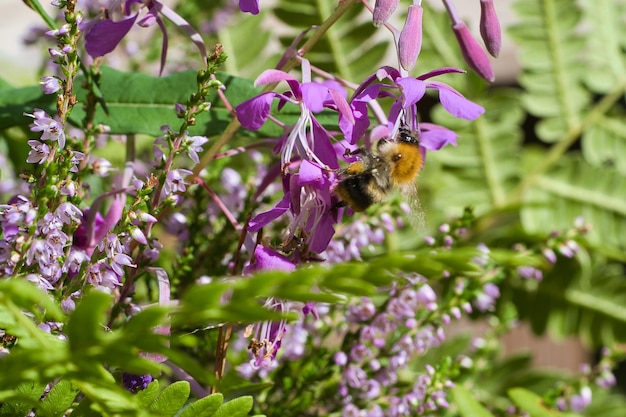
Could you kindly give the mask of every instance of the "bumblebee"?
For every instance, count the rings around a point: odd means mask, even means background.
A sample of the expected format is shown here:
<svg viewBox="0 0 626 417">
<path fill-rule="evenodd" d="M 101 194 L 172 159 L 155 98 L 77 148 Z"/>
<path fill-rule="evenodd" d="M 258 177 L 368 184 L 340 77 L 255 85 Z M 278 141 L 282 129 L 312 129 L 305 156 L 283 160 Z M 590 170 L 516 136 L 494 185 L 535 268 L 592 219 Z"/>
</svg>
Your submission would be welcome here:
<svg viewBox="0 0 626 417">
<path fill-rule="evenodd" d="M 350 153 L 352 155 L 360 155 L 361 159 L 351 164 L 341 172 L 341 178 L 335 188 L 334 193 L 340 200 L 339 206 L 349 206 L 356 212 L 362 212 L 372 205 L 384 201 L 391 190 L 395 187 L 413 185 L 423 165 L 423 156 L 419 147 L 419 138 L 415 133 L 404 127 L 400 127 L 395 140 L 380 139 L 376 144 L 376 153 L 364 148 L 360 148 Z"/>
</svg>

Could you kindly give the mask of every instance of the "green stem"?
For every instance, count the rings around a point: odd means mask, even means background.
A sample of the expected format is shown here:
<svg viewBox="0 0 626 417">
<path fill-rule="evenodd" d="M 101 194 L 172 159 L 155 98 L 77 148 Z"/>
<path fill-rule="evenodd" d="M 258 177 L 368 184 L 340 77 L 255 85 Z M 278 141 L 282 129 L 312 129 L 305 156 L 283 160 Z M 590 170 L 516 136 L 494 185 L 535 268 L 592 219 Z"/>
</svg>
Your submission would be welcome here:
<svg viewBox="0 0 626 417">
<path fill-rule="evenodd" d="M 51 18 L 43 8 L 38 0 L 24 0 L 24 3 L 29 7 L 38 13 L 45 22 L 50 29 L 56 29 L 56 24 L 53 18 Z"/>
</svg>

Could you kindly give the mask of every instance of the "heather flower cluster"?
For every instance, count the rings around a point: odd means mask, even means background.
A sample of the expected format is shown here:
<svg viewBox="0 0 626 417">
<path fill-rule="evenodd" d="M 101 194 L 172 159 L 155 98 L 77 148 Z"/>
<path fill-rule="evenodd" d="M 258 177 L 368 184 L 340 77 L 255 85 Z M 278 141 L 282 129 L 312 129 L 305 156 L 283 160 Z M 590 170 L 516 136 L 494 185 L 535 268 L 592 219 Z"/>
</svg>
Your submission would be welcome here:
<svg viewBox="0 0 626 417">
<path fill-rule="evenodd" d="M 450 66 L 434 67 L 422 55 L 428 33 L 422 29 L 435 12 L 418 0 L 337 1 L 329 19 L 299 32 L 277 62 L 254 72 L 254 82 L 228 72 L 237 67 L 237 44 L 205 46 L 236 18 L 244 31 L 269 32 L 258 20 L 263 14 L 259 0 L 228 0 L 224 6 L 187 3 L 176 12 L 159 0 L 53 1 L 54 17 L 36 2 L 28 2 L 47 27 L 31 32 L 28 42 L 45 44 L 46 61 L 41 78 L 34 80 L 39 97 L 19 91 L 5 118 L 0 137 L 16 143 L 16 150 L 0 148 L 0 209 L 0 286 L 13 296 L 0 295 L 0 372 L 15 375 L 15 388 L 0 380 L 1 410 L 14 399 L 27 415 L 50 414 L 51 403 L 65 394 L 63 414 L 87 412 L 112 415 L 205 413 L 214 403 L 195 401 L 215 393 L 209 401 L 242 395 L 215 411 L 220 414 L 325 414 L 345 417 L 430 416 L 484 407 L 459 401 L 480 378 L 490 379 L 495 363 L 502 364 L 500 338 L 529 314 L 516 307 L 515 297 L 533 297 L 564 264 L 595 268 L 587 259 L 589 224 L 579 217 L 569 229 L 541 236 L 512 233 L 495 237 L 483 226 L 493 219 L 468 207 L 461 217 L 430 222 L 420 210 L 414 173 L 427 177 L 426 200 L 449 181 L 447 162 L 474 139 L 463 127 L 470 126 L 488 137 L 495 129 L 476 90 L 453 83 L 469 77 L 464 70 Z M 345 19 L 351 7 L 369 15 L 369 29 L 388 31 L 396 62 L 380 62 L 350 81 L 318 64 L 313 48 L 334 24 Z M 470 69 L 489 83 L 496 79 L 488 56 L 500 54 L 501 31 L 493 0 L 480 0 L 479 43 L 449 0 L 442 0 L 452 30 L 450 40 Z M 623 354 L 614 348 L 604 348 L 597 363 L 582 365 L 579 374 L 555 384 L 540 402 L 555 411 L 585 412 L 598 389 L 617 385 L 613 370 Z M 483 412 L 526 414 L 525 406 L 497 392 L 498 400 Z M 340 193 L 342 185 L 375 201 L 361 210 Z M 454 334 L 480 319 L 486 324 L 463 341 Z M 410 181 L 400 182 L 393 177 L 411 155 Z M 4 123 L 24 138 L 5 137 Z M 7 122 L 18 108 L 19 120 Z M 467 85 L 487 82 L 474 77 Z M 183 397 L 186 389 L 197 398 Z"/>
</svg>

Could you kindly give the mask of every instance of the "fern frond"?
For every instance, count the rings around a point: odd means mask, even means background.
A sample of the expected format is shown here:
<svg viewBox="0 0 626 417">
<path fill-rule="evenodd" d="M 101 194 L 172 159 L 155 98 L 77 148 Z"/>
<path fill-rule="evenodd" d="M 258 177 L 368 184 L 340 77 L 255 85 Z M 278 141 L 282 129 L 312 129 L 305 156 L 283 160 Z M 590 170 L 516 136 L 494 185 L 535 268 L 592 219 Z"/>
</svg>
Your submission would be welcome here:
<svg viewBox="0 0 626 417">
<path fill-rule="evenodd" d="M 539 178 L 535 187 L 529 190 L 525 196 L 522 212 L 522 223 L 528 232 L 546 233 L 546 224 L 557 230 L 569 228 L 577 217 L 583 216 L 586 222 L 592 224 L 593 228 L 589 235 L 589 239 L 592 244 L 616 251 L 623 251 L 626 247 L 626 181 L 617 171 L 608 167 L 600 169 L 591 166 L 579 158 L 568 158 L 563 160 L 560 166 Z"/>
<path fill-rule="evenodd" d="M 584 39 L 576 33 L 576 28 L 581 22 L 581 14 L 575 0 L 523 0 L 515 3 L 515 7 L 522 21 L 519 25 L 512 27 L 509 32 L 518 43 L 521 51 L 520 61 L 524 71 L 519 79 L 520 83 L 526 90 L 523 100 L 524 107 L 533 115 L 542 118 L 537 127 L 537 136 L 548 143 L 560 140 L 570 132 L 580 129 L 583 119 L 583 113 L 590 101 L 592 95 L 582 86 L 586 68 L 580 55 L 584 47 Z"/>
<path fill-rule="evenodd" d="M 468 123 L 450 117 L 442 111 L 436 111 L 433 115 L 436 122 L 453 129 L 459 133 L 458 148 L 443 149 L 435 154 L 430 154 L 425 173 L 432 177 L 433 187 L 439 192 L 436 201 L 442 205 L 435 210 L 451 216 L 461 211 L 463 207 L 470 205 L 474 206 L 476 213 L 480 214 L 507 205 L 507 195 L 515 185 L 519 176 L 519 157 L 521 134 L 519 127 L 524 115 L 519 106 L 518 91 L 511 89 L 499 89 L 480 103 L 486 108 L 485 114 L 475 121 Z M 430 169 L 437 169 L 437 164 L 442 172 L 429 174 Z"/>
</svg>

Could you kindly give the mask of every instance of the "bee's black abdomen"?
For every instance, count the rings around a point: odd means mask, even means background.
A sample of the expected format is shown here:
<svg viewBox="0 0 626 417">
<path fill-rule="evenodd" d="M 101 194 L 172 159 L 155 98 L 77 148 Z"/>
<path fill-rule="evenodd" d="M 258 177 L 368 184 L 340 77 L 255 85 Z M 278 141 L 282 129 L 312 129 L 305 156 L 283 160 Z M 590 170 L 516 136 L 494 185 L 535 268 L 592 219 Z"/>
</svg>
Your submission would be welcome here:
<svg viewBox="0 0 626 417">
<path fill-rule="evenodd" d="M 371 174 L 367 173 L 364 173 L 343 179 L 337 186 L 336 193 L 341 199 L 355 211 L 360 212 L 366 209 L 376 202 L 369 188 L 373 178 Z"/>
</svg>

